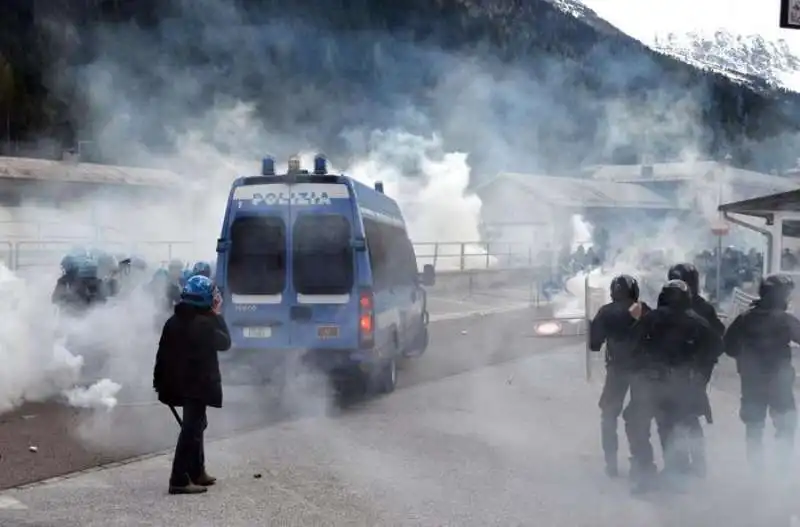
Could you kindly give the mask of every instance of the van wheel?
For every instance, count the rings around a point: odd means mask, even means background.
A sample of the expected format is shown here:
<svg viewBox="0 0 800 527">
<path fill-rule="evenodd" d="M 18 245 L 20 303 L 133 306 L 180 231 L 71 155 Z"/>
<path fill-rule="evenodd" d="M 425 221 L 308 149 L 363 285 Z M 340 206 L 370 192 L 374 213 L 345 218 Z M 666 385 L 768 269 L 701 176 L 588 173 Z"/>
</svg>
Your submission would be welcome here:
<svg viewBox="0 0 800 527">
<path fill-rule="evenodd" d="M 397 362 L 395 358 L 392 358 L 383 364 L 376 376 L 375 381 L 375 392 L 381 394 L 387 394 L 391 393 L 395 390 L 397 382 Z"/>
</svg>

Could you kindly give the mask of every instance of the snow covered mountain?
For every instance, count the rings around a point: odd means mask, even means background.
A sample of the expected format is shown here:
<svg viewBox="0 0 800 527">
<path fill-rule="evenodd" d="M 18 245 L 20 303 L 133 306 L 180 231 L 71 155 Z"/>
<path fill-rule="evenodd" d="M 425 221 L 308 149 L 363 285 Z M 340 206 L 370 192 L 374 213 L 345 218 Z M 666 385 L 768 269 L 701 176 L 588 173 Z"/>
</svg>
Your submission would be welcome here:
<svg viewBox="0 0 800 527">
<path fill-rule="evenodd" d="M 774 86 L 800 92 L 800 31 L 781 30 L 777 26 L 779 3 L 774 1 L 768 4 L 762 0 L 703 0 L 702 9 L 698 9 L 697 0 L 673 0 L 669 2 L 642 2 L 638 0 L 550 0 L 564 11 L 580 18 L 588 13 L 605 21 L 656 51 L 676 58 L 691 65 L 723 74 L 739 82 L 757 88 Z"/>
<path fill-rule="evenodd" d="M 800 91 L 800 58 L 792 50 L 785 40 L 765 38 L 758 35 L 737 35 L 721 29 L 712 33 L 692 32 L 681 34 L 674 33 L 656 34 L 652 42 L 646 43 L 654 49 L 696 66 L 710 69 L 723 73 L 733 78 L 746 82 L 754 77 L 761 78 L 771 85 L 778 86 L 795 91 Z"/>
</svg>

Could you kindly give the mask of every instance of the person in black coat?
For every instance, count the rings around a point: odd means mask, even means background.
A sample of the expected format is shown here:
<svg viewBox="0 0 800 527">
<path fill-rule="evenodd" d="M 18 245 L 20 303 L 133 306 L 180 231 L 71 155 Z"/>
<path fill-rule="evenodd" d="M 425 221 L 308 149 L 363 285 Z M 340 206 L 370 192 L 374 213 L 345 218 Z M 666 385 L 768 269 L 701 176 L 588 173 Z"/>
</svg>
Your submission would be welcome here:
<svg viewBox="0 0 800 527">
<path fill-rule="evenodd" d="M 712 330 L 721 338 L 725 331 L 725 326 L 719 318 L 714 307 L 701 296 L 699 291 L 700 283 L 698 270 L 692 263 L 679 263 L 672 266 L 668 272 L 668 280 L 681 280 L 687 284 L 692 295 L 691 309 L 706 321 Z M 685 473 L 691 473 L 700 477 L 705 477 L 707 471 L 705 445 L 703 428 L 699 416 L 695 415 L 687 419 L 687 424 L 691 438 L 690 447 L 687 458 L 678 461 L 678 468 Z M 708 394 L 708 386 L 716 359 L 709 360 L 708 369 L 703 373 L 704 389 L 697 392 L 698 402 L 702 409 L 702 414 L 710 425 L 713 421 L 713 415 Z M 721 354 L 721 347 L 716 353 Z"/>
<path fill-rule="evenodd" d="M 753 302 L 751 308 L 734 319 L 724 336 L 725 352 L 736 360 L 741 382 L 741 398 L 740 417 L 746 428 L 746 451 L 749 462 L 757 469 L 763 468 L 763 438 L 767 414 L 771 416 L 776 432 L 776 442 L 779 449 L 779 467 L 785 470 L 790 467 L 798 419 L 794 391 L 796 373 L 792 363 L 791 342 L 800 343 L 800 320 L 786 311 L 794 288 L 794 282 L 789 275 L 769 275 L 760 283 L 759 298 Z"/>
<path fill-rule="evenodd" d="M 634 277 L 627 275 L 619 275 L 614 278 L 610 285 L 611 302 L 602 306 L 591 322 L 589 329 L 589 347 L 592 352 L 599 352 L 606 344 L 606 376 L 601 396 L 598 404 L 601 411 L 601 439 L 604 455 L 607 475 L 615 478 L 618 474 L 618 418 L 622 414 L 625 400 L 628 393 L 633 371 L 632 364 L 634 349 L 637 343 L 637 334 L 634 327 L 637 321 L 631 313 L 632 308 L 638 304 L 641 315 L 650 311 L 649 305 L 639 302 L 639 285 Z"/>
<path fill-rule="evenodd" d="M 686 449 L 695 441 L 702 441 L 702 437 L 691 437 L 689 430 L 692 419 L 704 411 L 698 392 L 705 390 L 705 377 L 711 372 L 722 349 L 722 340 L 706 321 L 691 309 L 691 293 L 688 285 L 681 280 L 671 280 L 662 288 L 656 309 L 641 316 L 638 325 L 639 341 L 634 359 L 634 375 L 631 381 L 631 400 L 626 411 L 626 430 L 632 457 L 631 477 L 635 493 L 651 490 L 656 470 L 650 438 L 651 421 L 655 418 L 662 435 L 664 471 L 668 481 L 681 482 L 674 478 L 682 472 L 680 462 L 687 457 Z"/>
<path fill-rule="evenodd" d="M 222 398 L 221 377 L 217 352 L 228 350 L 232 344 L 226 323 L 220 314 L 221 300 L 211 280 L 203 276 L 195 276 L 188 280 L 182 291 L 181 300 L 174 308 L 174 313 L 164 325 L 155 361 L 153 386 L 161 403 L 173 407 L 183 407 L 183 418 L 175 452 L 169 486 L 169 494 L 192 494 L 205 492 L 217 480 L 206 473 L 204 454 L 204 432 L 207 426 L 206 407 L 222 408 Z"/>
</svg>

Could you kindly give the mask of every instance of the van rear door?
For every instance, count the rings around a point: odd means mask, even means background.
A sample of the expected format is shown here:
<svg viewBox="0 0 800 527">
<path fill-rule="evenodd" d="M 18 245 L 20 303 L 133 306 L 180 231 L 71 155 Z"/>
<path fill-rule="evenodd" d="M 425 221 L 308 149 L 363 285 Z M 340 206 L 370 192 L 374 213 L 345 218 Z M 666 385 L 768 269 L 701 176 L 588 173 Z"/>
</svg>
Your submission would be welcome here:
<svg viewBox="0 0 800 527">
<path fill-rule="evenodd" d="M 299 183 L 291 186 L 293 194 L 305 198 L 295 200 L 291 209 L 291 272 L 294 304 L 290 309 L 291 340 L 294 346 L 303 349 L 355 349 L 358 345 L 358 310 L 359 306 L 355 252 L 353 247 L 354 231 L 354 199 L 347 185 L 340 183 Z"/>
<path fill-rule="evenodd" d="M 291 206 L 290 200 L 282 200 L 275 197 L 289 194 L 289 185 L 277 183 L 246 185 L 236 188 L 230 214 L 231 228 L 226 273 L 227 282 L 224 286 L 226 306 L 225 312 L 235 346 L 243 349 L 290 348 L 292 344 L 289 320 L 289 310 L 293 295 L 289 265 Z"/>
</svg>

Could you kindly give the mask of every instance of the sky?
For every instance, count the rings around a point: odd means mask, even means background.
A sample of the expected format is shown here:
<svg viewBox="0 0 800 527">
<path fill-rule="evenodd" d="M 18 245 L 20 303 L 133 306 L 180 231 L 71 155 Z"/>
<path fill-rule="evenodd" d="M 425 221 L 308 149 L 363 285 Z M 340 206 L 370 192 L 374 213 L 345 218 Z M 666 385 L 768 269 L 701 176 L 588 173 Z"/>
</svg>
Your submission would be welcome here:
<svg viewBox="0 0 800 527">
<path fill-rule="evenodd" d="M 579 0 L 585 5 L 624 32 L 646 43 L 652 43 L 655 34 L 698 32 L 713 32 L 721 28 L 731 33 L 746 35 L 758 35 L 771 40 L 784 39 L 796 54 L 800 55 L 800 30 L 787 30 L 778 28 L 780 0 L 668 0 L 664 1 L 646 0 Z"/>
</svg>

